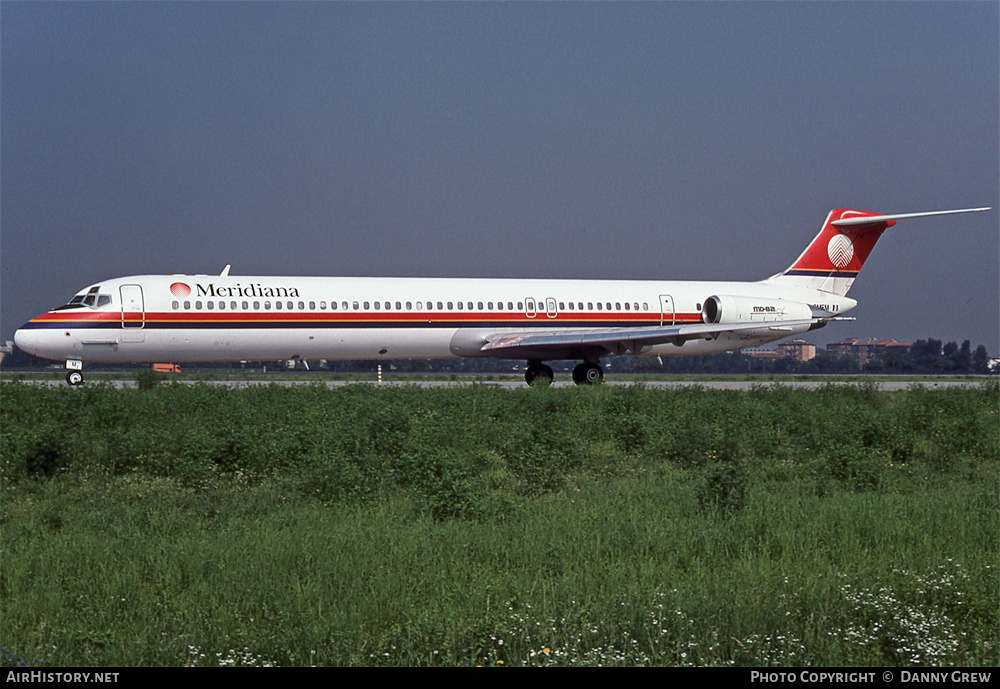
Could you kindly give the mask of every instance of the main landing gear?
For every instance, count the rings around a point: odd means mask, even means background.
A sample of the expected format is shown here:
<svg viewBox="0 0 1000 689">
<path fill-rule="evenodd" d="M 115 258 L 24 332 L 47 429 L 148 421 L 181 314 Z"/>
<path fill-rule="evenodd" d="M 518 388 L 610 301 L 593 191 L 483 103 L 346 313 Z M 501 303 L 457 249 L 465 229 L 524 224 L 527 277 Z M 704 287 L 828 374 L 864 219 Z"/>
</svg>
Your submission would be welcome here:
<svg viewBox="0 0 1000 689">
<path fill-rule="evenodd" d="M 573 371 L 572 376 L 574 383 L 578 385 L 587 385 L 601 383 L 603 380 L 603 370 L 597 363 L 585 362 L 576 366 Z"/>
<path fill-rule="evenodd" d="M 603 382 L 603 370 L 597 363 L 583 362 L 575 367 L 572 374 L 573 382 L 578 385 L 589 385 Z M 538 361 L 529 361 L 525 374 L 525 380 L 530 385 L 540 384 L 547 385 L 553 383 L 553 370 L 548 366 Z"/>
<path fill-rule="evenodd" d="M 525 380 L 529 386 L 539 384 L 544 385 L 548 385 L 552 383 L 554 375 L 552 369 L 548 366 L 537 361 L 529 361 L 525 374 Z"/>
</svg>

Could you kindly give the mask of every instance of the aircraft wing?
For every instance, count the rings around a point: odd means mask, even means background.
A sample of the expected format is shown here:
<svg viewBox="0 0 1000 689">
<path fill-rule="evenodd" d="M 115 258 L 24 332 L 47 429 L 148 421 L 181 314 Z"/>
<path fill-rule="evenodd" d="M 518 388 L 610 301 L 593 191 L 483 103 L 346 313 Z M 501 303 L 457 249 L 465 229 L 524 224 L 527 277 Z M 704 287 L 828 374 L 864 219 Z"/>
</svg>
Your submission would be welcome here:
<svg viewBox="0 0 1000 689">
<path fill-rule="evenodd" d="M 539 331 L 498 333 L 484 336 L 485 341 L 480 348 L 478 356 L 490 356 L 506 358 L 572 358 L 585 351 L 598 356 L 611 355 L 638 355 L 652 345 L 667 344 L 680 345 L 690 339 L 710 339 L 723 333 L 760 330 L 790 331 L 799 327 L 816 325 L 831 319 L 823 318 L 796 320 L 721 324 L 709 324 L 701 323 L 639 328 L 606 328 L 565 331 Z"/>
</svg>

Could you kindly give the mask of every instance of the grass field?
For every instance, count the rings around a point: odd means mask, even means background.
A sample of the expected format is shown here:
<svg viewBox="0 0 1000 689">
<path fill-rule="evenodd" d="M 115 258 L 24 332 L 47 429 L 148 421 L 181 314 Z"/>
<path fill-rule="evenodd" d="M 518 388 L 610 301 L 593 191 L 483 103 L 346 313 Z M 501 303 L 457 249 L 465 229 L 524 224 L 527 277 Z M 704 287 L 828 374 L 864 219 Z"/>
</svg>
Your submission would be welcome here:
<svg viewBox="0 0 1000 689">
<path fill-rule="evenodd" d="M 0 644 L 5 664 L 82 665 L 994 665 L 998 664 L 1000 392 L 995 381 L 978 388 L 881 393 L 870 386 L 830 386 L 814 391 L 767 387 L 746 392 L 628 387 L 504 390 L 483 386 L 437 389 L 315 386 L 232 389 L 179 385 L 119 390 L 100 385 L 54 389 L 11 383 L 0 386 L 0 538 Z"/>
</svg>

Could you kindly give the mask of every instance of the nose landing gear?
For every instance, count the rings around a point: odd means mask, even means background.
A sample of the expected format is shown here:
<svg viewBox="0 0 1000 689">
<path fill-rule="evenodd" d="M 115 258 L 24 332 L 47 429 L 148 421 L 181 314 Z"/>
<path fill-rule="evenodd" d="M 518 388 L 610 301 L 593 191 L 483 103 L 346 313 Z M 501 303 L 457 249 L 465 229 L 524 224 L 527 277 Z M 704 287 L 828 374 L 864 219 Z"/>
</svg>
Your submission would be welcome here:
<svg viewBox="0 0 1000 689">
<path fill-rule="evenodd" d="M 71 386 L 78 386 L 82 384 L 84 380 L 82 371 L 83 363 L 81 360 L 76 360 L 70 359 L 66 361 L 65 366 L 68 370 L 65 378 L 67 383 Z"/>
</svg>

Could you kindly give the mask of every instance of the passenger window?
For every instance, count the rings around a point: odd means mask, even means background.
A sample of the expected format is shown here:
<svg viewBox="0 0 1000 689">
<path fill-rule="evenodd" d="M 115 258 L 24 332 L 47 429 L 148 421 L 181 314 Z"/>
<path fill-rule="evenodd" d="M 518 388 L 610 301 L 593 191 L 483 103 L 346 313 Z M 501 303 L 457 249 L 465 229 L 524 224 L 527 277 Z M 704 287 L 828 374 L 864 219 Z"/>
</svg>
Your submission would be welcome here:
<svg viewBox="0 0 1000 689">
<path fill-rule="evenodd" d="M 202 303 L 200 300 L 196 300 L 198 301 L 195 301 L 195 309 L 197 310 L 201 310 L 202 308 Z"/>
<path fill-rule="evenodd" d="M 437 309 L 439 310 L 443 310 L 443 303 L 439 301 L 438 303 L 437 301 Z"/>
<path fill-rule="evenodd" d="M 178 310 L 179 308 L 179 302 L 177 301 L 173 301 L 172 304 L 172 309 L 174 310 Z"/>
<path fill-rule="evenodd" d="M 412 310 L 412 302 L 408 301 L 406 303 L 406 310 Z"/>
<path fill-rule="evenodd" d="M 391 310 L 391 303 L 387 301 L 384 304 L 385 311 L 386 310 Z"/>
<path fill-rule="evenodd" d="M 376 301 L 375 303 L 374 301 L 374 308 L 375 310 L 379 310 L 380 308 L 380 303 Z M 366 302 L 366 308 L 368 306 Z"/>
<path fill-rule="evenodd" d="M 395 309 L 398 311 L 402 310 L 402 307 L 401 302 L 397 301 L 396 303 L 395 301 Z"/>
<path fill-rule="evenodd" d="M 615 310 L 617 311 L 621 311 L 621 303 L 616 302 L 615 305 Z M 609 305 L 609 310 L 610 308 L 610 303 Z"/>
<path fill-rule="evenodd" d="M 191 302 L 189 301 L 185 301 L 184 304 L 184 309 L 186 310 L 190 310 L 191 306 Z"/>
<path fill-rule="evenodd" d="M 269 301 L 265 301 L 264 304 L 264 310 L 270 310 L 271 308 L 271 304 Z"/>
<path fill-rule="evenodd" d="M 367 311 L 371 307 L 367 301 L 365 303 L 365 311 Z"/>
<path fill-rule="evenodd" d="M 625 310 L 628 311 L 630 310 L 630 305 L 627 301 L 624 305 L 625 306 Z"/>
<path fill-rule="evenodd" d="M 457 304 L 457 308 L 458 310 L 462 310 L 463 308 L 463 304 L 462 302 L 458 302 Z M 450 308 L 450 303 L 449 306 Z"/>
<path fill-rule="evenodd" d="M 255 311 L 259 311 L 260 309 L 260 302 L 256 301 L 254 301 L 253 304 L 253 308 Z"/>
<path fill-rule="evenodd" d="M 220 300 L 219 307 L 220 310 L 225 310 L 226 306 L 226 304 L 224 301 Z"/>
<path fill-rule="evenodd" d="M 418 301 L 417 303 L 416 301 L 416 310 L 423 310 L 423 306 L 422 302 Z"/>
<path fill-rule="evenodd" d="M 599 301 L 597 304 L 597 310 L 600 311 L 602 310 L 602 305 Z"/>
<path fill-rule="evenodd" d="M 276 310 L 281 310 L 282 308 L 282 302 L 276 300 L 275 305 Z"/>
</svg>

